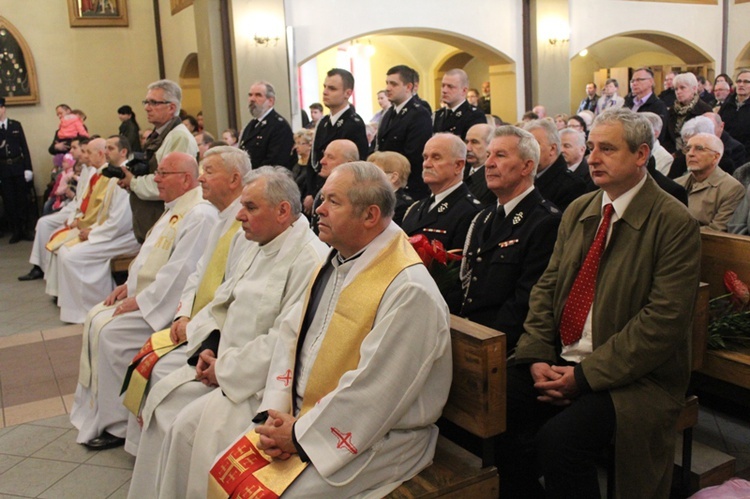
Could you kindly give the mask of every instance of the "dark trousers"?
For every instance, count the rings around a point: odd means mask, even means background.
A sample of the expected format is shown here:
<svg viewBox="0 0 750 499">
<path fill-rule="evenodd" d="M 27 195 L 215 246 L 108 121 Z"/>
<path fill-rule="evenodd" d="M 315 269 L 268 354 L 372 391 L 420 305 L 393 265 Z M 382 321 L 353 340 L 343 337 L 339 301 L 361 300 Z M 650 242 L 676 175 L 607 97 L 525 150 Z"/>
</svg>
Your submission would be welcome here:
<svg viewBox="0 0 750 499">
<path fill-rule="evenodd" d="M 537 401 L 538 392 L 534 388 L 528 365 L 508 367 L 507 397 L 507 430 L 499 439 L 497 452 L 500 477 L 500 498 L 599 498 L 600 494 L 595 463 L 603 456 L 602 451 L 612 442 L 615 429 L 616 418 L 613 404 L 609 392 L 598 392 L 581 395 L 569 406 L 559 407 Z M 544 476 L 544 490 L 539 483 L 539 476 Z"/>
<path fill-rule="evenodd" d="M 4 209 L 9 228 L 15 236 L 22 236 L 34 228 L 29 226 L 30 205 L 29 201 L 30 189 L 22 174 L 21 176 L 10 176 L 0 178 L 0 195 L 2 195 Z"/>
</svg>

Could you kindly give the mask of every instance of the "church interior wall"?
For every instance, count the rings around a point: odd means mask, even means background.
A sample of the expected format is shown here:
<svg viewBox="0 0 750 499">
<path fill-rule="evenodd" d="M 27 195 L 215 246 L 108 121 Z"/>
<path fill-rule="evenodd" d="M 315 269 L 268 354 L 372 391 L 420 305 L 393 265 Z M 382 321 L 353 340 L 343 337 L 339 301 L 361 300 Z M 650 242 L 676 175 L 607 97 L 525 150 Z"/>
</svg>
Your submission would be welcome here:
<svg viewBox="0 0 750 499">
<path fill-rule="evenodd" d="M 740 67 L 745 67 L 750 66 L 750 38 L 747 30 L 748 22 L 750 19 L 750 3 L 737 4 L 734 2 L 730 2 L 728 18 L 728 23 L 727 71 L 734 79 L 735 75 L 734 71 Z"/>
<path fill-rule="evenodd" d="M 141 125 L 146 124 L 144 111 L 140 103 L 144 97 L 147 84 L 158 78 L 155 32 L 151 2 L 137 1 L 128 2 L 129 27 L 70 27 L 66 2 L 19 2 L 15 0 L 0 0 L 0 12 L 24 37 L 33 55 L 38 79 L 40 100 L 38 104 L 7 107 L 8 117 L 22 121 L 29 146 L 35 173 L 35 185 L 38 192 L 42 192 L 49 178 L 53 160 L 47 151 L 58 125 L 55 108 L 60 102 L 83 110 L 88 116 L 86 124 L 90 132 L 108 135 L 116 133 L 120 123 L 115 110 L 126 103 L 132 106 Z"/>
</svg>

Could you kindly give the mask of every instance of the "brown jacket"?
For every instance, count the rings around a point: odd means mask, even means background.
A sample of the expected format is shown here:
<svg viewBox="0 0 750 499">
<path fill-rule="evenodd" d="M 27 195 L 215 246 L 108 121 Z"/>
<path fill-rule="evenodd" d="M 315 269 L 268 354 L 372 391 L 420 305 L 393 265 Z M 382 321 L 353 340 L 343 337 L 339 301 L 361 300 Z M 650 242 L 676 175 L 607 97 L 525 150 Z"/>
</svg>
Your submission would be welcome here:
<svg viewBox="0 0 750 499">
<path fill-rule="evenodd" d="M 699 280 L 701 242 L 697 223 L 683 206 L 648 178 L 621 218 L 613 224 L 612 235 L 603 256 L 598 276 L 592 319 L 593 352 L 581 362 L 580 368 L 593 391 L 609 390 L 616 410 L 616 496 L 637 498 L 668 497 L 672 474 L 676 420 L 683 403 L 689 379 L 689 337 L 692 309 Z M 573 202 L 563 216 L 554 252 L 548 267 L 531 293 L 529 314 L 525 323 L 525 333 L 518 342 L 516 356 L 519 362 L 543 359 L 555 364 L 561 349 L 557 328 L 568 293 L 595 235 L 601 216 L 602 191 L 583 195 Z"/>
</svg>

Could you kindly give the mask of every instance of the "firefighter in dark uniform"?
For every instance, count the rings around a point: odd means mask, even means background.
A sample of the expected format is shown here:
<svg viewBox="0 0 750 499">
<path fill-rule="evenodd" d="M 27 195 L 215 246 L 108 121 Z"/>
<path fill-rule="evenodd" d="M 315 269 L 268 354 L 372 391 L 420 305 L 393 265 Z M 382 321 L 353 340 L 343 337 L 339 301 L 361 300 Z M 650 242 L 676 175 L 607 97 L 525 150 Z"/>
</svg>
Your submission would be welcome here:
<svg viewBox="0 0 750 499">
<path fill-rule="evenodd" d="M 7 118 L 6 113 L 5 98 L 0 97 L 0 192 L 2 196 L 5 214 L 8 225 L 12 232 L 9 244 L 14 244 L 24 239 L 33 240 L 30 235 L 33 221 L 30 216 L 32 207 L 31 198 L 33 173 L 29 151 L 23 129 L 20 122 Z"/>
<path fill-rule="evenodd" d="M 279 165 L 292 169 L 292 149 L 294 145 L 293 132 L 288 122 L 275 111 L 275 90 L 270 83 L 261 81 L 255 83 L 250 87 L 249 96 L 249 107 L 254 119 L 249 122 L 240 136 L 239 147 L 249 154 L 253 169 L 268 165 L 272 166 Z"/>
<path fill-rule="evenodd" d="M 434 133 L 445 132 L 454 134 L 465 140 L 467 132 L 473 125 L 487 123 L 485 114 L 475 106 L 470 105 L 466 99 L 469 82 L 468 77 L 464 71 L 459 69 L 454 69 L 447 72 L 442 79 L 441 92 L 441 100 L 447 106 L 435 112 L 433 127 Z"/>
<path fill-rule="evenodd" d="M 562 213 L 556 206 L 543 198 L 534 186 L 534 174 L 538 163 L 539 149 L 535 139 L 530 133 L 512 126 L 502 126 L 495 131 L 489 147 L 489 157 L 485 164 L 488 186 L 496 196 L 498 202 L 486 208 L 475 217 L 468 231 L 461 268 L 463 299 L 451 304 L 452 312 L 484 325 L 503 331 L 507 338 L 507 352 L 511 353 L 523 330 L 523 324 L 527 314 L 530 291 L 545 270 L 553 250 Z"/>
</svg>

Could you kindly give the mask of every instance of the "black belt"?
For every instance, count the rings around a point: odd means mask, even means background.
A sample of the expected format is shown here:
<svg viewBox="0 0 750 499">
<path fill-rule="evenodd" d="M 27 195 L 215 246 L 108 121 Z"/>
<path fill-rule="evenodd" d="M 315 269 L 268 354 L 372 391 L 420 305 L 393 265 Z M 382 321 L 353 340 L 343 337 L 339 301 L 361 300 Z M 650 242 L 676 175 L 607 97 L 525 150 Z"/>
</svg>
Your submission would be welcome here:
<svg viewBox="0 0 750 499">
<path fill-rule="evenodd" d="M 4 164 L 11 165 L 22 162 L 24 158 L 23 156 L 19 156 L 15 158 L 5 159 L 0 160 L 0 164 Z"/>
</svg>

